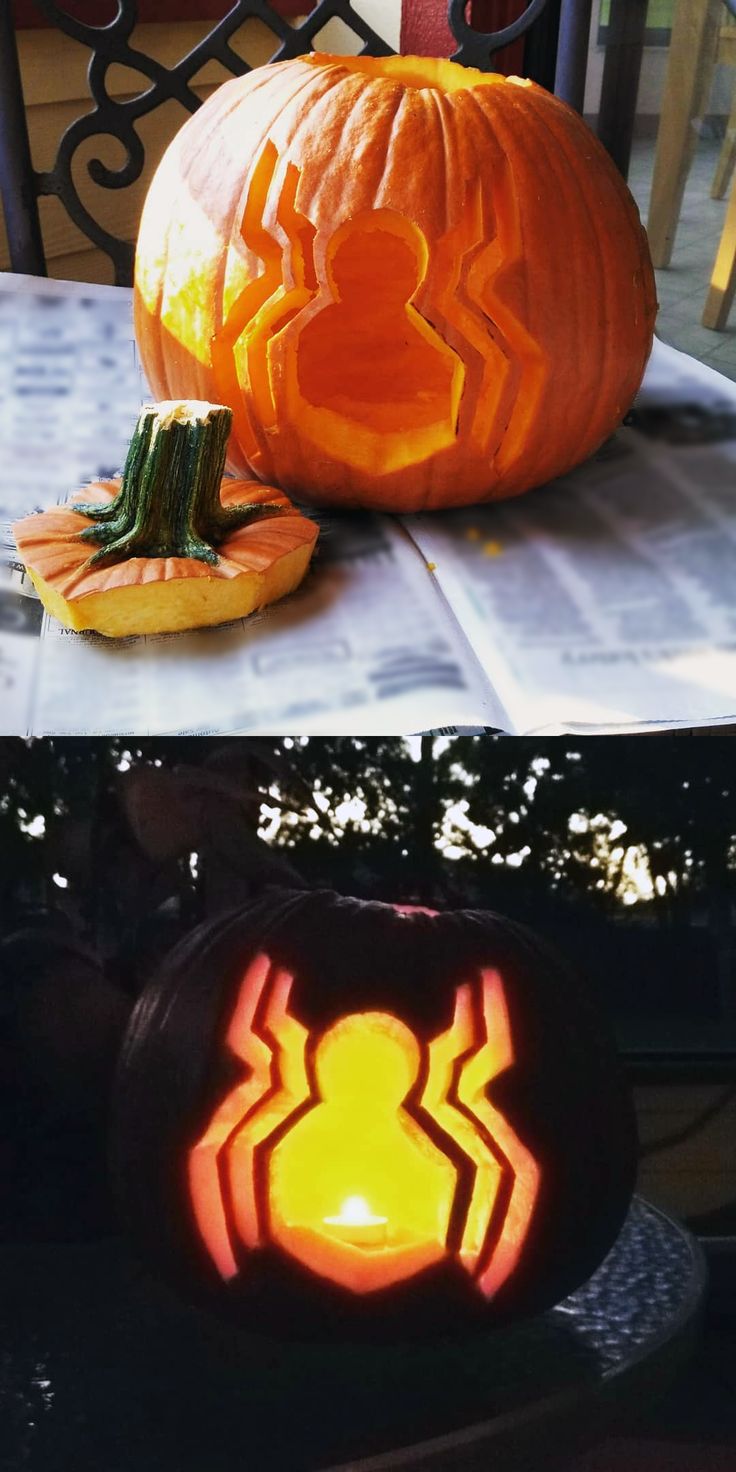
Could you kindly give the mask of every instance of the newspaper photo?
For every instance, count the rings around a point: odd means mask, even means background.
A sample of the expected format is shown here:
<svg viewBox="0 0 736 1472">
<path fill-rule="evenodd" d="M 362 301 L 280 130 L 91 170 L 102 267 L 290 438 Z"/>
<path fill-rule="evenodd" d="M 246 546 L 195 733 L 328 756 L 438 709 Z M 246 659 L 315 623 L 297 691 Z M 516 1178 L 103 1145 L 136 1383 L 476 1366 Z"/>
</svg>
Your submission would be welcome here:
<svg viewBox="0 0 736 1472">
<path fill-rule="evenodd" d="M 8 275 L 0 288 L 0 728 L 4 734 L 148 734 L 264 732 L 400 734 L 452 726 L 531 732 L 629 730 L 736 721 L 736 384 L 657 342 L 630 420 L 593 458 L 566 477 L 517 499 L 453 512 L 397 518 L 369 514 L 306 511 L 321 523 L 318 550 L 306 581 L 292 597 L 244 621 L 185 634 L 115 640 L 67 631 L 44 613 L 18 561 L 9 525 L 21 515 L 67 499 L 82 483 L 119 472 L 141 402 L 149 396 L 134 347 L 130 291 Z"/>
</svg>

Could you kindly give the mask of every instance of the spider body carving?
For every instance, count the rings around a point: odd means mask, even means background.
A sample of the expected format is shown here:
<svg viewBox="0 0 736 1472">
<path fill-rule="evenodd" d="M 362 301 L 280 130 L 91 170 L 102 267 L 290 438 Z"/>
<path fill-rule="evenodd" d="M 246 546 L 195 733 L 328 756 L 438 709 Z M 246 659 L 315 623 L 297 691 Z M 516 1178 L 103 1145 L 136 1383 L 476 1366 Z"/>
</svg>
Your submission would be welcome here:
<svg viewBox="0 0 736 1472">
<path fill-rule="evenodd" d="M 452 1019 L 446 1030 L 425 1043 L 403 1021 L 387 1012 L 350 1013 L 314 1036 L 289 1010 L 294 977 L 261 953 L 247 967 L 225 1038 L 229 1049 L 249 1070 L 218 1108 L 188 1157 L 189 1190 L 198 1232 L 220 1276 L 227 1281 L 240 1273 L 242 1252 L 275 1244 L 317 1274 L 361 1294 L 391 1285 L 449 1257 L 463 1266 L 485 1298 L 491 1298 L 514 1270 L 528 1233 L 540 1185 L 540 1168 L 507 1119 L 488 1099 L 488 1085 L 515 1061 L 503 981 L 498 970 L 486 969 L 456 988 Z M 345 1207 L 360 1202 L 358 1216 Z"/>
</svg>

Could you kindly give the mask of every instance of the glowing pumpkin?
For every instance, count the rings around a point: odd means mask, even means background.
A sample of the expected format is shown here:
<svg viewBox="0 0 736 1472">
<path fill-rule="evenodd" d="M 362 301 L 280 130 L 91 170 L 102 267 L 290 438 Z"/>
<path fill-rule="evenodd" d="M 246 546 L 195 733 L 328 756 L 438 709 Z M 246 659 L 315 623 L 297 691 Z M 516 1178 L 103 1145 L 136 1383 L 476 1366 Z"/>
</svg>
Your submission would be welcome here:
<svg viewBox="0 0 736 1472">
<path fill-rule="evenodd" d="M 123 1216 L 146 1254 L 189 1293 L 238 1312 L 255 1325 L 321 1332 L 334 1327 L 375 1331 L 479 1322 L 546 1307 L 579 1284 L 596 1267 L 617 1233 L 630 1198 L 634 1159 L 631 1111 L 611 1045 L 586 994 L 558 959 L 525 930 L 486 912 L 421 912 L 318 893 L 275 892 L 252 907 L 202 928 L 178 948 L 137 1005 L 123 1052 L 116 1094 L 114 1134 L 117 1188 Z"/>
<path fill-rule="evenodd" d="M 136 258 L 135 320 L 142 361 L 156 395 L 209 397 L 230 405 L 235 416 L 228 463 L 311 501 L 409 511 L 511 496 L 560 474 L 590 455 L 621 421 L 639 385 L 651 345 L 656 303 L 647 243 L 632 196 L 604 150 L 577 114 L 535 84 L 427 58 L 335 57 L 315 54 L 253 71 L 222 86 L 177 134 L 154 177 L 144 208 Z"/>
</svg>

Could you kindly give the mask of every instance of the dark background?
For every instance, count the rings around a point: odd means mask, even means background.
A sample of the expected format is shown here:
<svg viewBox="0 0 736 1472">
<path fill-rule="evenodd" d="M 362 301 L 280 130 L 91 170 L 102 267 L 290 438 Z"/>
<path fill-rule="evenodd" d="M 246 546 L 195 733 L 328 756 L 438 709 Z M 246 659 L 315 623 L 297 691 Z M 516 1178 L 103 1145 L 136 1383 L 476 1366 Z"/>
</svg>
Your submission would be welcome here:
<svg viewBox="0 0 736 1472">
<path fill-rule="evenodd" d="M 265 883 L 300 882 L 397 902 L 498 909 L 537 928 L 563 947 L 602 990 L 625 1047 L 640 1052 L 736 1054 L 736 957 L 733 922 L 736 893 L 736 749 L 730 736 L 675 735 L 644 738 L 515 740 L 487 736 L 359 739 L 55 739 L 0 742 L 0 938 L 26 928 L 90 947 L 110 981 L 134 997 L 162 953 L 182 931 L 206 916 L 248 899 Z M 8 979 L 0 974 L 0 1010 L 9 1006 Z"/>
<path fill-rule="evenodd" d="M 661 1405 L 643 1397 L 637 1439 L 612 1443 L 577 1472 L 661 1467 L 669 1472 L 723 1472 L 732 1465 L 736 1199 L 733 1158 L 736 1045 L 733 927 L 736 841 L 732 737 L 681 735 L 581 740 L 429 736 L 411 740 L 0 740 L 0 1121 L 0 1268 L 3 1274 L 0 1466 L 14 1472 L 22 1464 L 46 1472 L 73 1465 L 126 1472 L 132 1464 L 204 1472 L 212 1437 L 212 1466 L 230 1465 L 228 1446 L 242 1456 L 244 1419 L 260 1401 L 233 1349 L 231 1326 L 203 1325 L 144 1274 L 121 1240 L 107 1175 L 109 1085 L 132 1003 L 164 952 L 196 921 L 247 899 L 269 883 L 329 884 L 360 895 L 408 903 L 488 906 L 517 917 L 557 941 L 585 969 L 617 1024 L 632 1081 L 642 1141 L 641 1188 L 656 1201 L 686 1217 L 707 1247 L 712 1278 L 704 1344 L 690 1374 Z M 288 1393 L 308 1405 L 310 1380 L 296 1374 Z M 273 1362 L 277 1398 L 280 1350 Z M 278 1469 L 292 1472 L 291 1451 Z"/>
<path fill-rule="evenodd" d="M 133 1003 L 167 951 L 193 924 L 245 902 L 271 884 L 319 886 L 396 903 L 489 908 L 518 919 L 556 943 L 586 976 L 615 1025 L 635 1094 L 642 1144 L 641 1187 L 654 1201 L 683 1215 L 700 1230 L 720 1234 L 736 1228 L 733 1133 L 736 1122 L 736 803 L 732 736 L 675 734 L 641 737 L 533 739 L 436 735 L 412 738 L 58 739 L 0 741 L 0 1116 L 10 1127 L 0 1134 L 0 1239 L 76 1238 L 114 1226 L 107 1184 L 107 1108 L 116 1058 Z"/>
</svg>

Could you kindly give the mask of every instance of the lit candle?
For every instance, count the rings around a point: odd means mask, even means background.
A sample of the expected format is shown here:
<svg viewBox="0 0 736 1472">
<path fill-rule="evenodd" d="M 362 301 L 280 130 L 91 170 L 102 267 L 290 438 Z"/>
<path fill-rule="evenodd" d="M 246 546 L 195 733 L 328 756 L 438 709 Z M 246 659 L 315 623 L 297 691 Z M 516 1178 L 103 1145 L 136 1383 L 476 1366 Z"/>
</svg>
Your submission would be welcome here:
<svg viewBox="0 0 736 1472">
<path fill-rule="evenodd" d="M 330 1234 L 355 1246 L 371 1246 L 382 1245 L 386 1241 L 388 1221 L 386 1217 L 374 1215 L 365 1199 L 357 1195 L 346 1198 L 341 1207 L 339 1215 L 324 1217 L 324 1223 L 330 1230 Z"/>
</svg>

